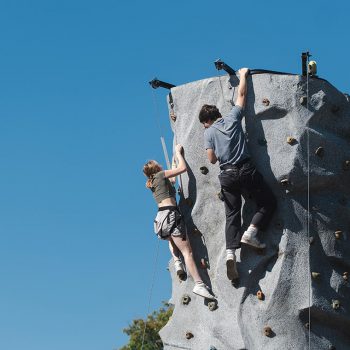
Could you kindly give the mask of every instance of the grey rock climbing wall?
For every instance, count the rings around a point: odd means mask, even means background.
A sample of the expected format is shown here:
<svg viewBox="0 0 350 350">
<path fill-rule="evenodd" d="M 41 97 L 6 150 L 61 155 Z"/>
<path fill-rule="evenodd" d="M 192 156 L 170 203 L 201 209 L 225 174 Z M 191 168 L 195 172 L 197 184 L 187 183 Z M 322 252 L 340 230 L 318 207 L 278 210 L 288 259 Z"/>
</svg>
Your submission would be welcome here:
<svg viewBox="0 0 350 350">
<path fill-rule="evenodd" d="M 172 277 L 172 296 L 170 301 L 175 305 L 173 316 L 160 333 L 166 350 L 185 349 L 201 350 L 266 349 L 308 349 L 309 335 L 308 327 L 311 327 L 311 349 L 350 349 L 350 292 L 346 273 L 350 271 L 350 99 L 327 82 L 320 79 L 311 78 L 309 84 L 309 109 L 306 104 L 306 78 L 294 75 L 259 74 L 248 77 L 248 98 L 243 121 L 251 154 L 257 167 L 273 190 L 278 200 L 278 207 L 270 226 L 260 237 L 268 246 L 263 255 L 245 246 L 237 251 L 240 285 L 233 286 L 226 276 L 224 228 L 225 224 L 224 205 L 219 199 L 218 165 L 211 165 L 206 158 L 203 142 L 203 127 L 197 119 L 202 104 L 216 104 L 224 116 L 228 113 L 237 94 L 238 78 L 222 76 L 189 83 L 172 89 L 176 122 L 170 120 L 174 133 L 174 142 L 183 144 L 189 172 L 182 176 L 183 195 L 180 205 L 185 216 L 188 233 L 198 265 L 205 282 L 211 286 L 218 299 L 218 307 L 214 312 L 209 309 L 206 301 L 192 293 L 193 283 L 191 277 L 181 283 L 170 266 Z M 243 230 L 248 226 L 254 210 L 254 203 L 246 195 L 243 207 Z M 180 301 L 186 293 L 191 299 L 187 305 Z M 308 212 L 308 163 L 310 168 L 309 177 L 310 191 Z M 264 292 L 265 300 L 258 300 L 257 291 Z M 272 328 L 268 337 L 264 333 L 264 327 Z M 204 175 L 200 169 L 203 165 L 210 171 Z M 308 221 L 311 242 L 308 237 Z M 309 304 L 311 321 L 309 326 Z"/>
</svg>

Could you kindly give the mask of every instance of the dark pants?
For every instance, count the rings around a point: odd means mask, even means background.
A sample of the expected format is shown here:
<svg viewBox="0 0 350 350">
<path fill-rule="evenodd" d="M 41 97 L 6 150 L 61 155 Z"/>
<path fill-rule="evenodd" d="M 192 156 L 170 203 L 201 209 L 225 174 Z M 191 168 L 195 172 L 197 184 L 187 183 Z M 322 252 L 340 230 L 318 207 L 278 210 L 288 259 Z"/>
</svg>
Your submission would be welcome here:
<svg viewBox="0 0 350 350">
<path fill-rule="evenodd" d="M 243 190 L 252 196 L 256 203 L 258 208 L 253 218 L 251 223 L 257 226 L 259 230 L 264 230 L 269 223 L 276 207 L 276 200 L 274 195 L 268 186 L 264 181 L 262 175 L 257 171 L 255 167 L 249 160 L 236 166 L 226 166 L 224 171 L 219 176 L 219 180 L 221 185 L 223 197 L 225 203 L 226 219 L 226 228 L 225 232 L 226 238 L 226 249 L 235 249 L 241 247 L 241 210 L 242 202 L 241 195 Z"/>
</svg>

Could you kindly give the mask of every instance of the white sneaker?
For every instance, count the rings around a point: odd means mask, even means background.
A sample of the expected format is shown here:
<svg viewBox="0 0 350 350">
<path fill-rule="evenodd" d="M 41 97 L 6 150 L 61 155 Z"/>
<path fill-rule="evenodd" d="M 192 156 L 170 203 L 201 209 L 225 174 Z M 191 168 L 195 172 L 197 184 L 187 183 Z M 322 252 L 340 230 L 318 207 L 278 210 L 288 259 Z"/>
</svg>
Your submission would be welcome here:
<svg viewBox="0 0 350 350">
<path fill-rule="evenodd" d="M 235 256 L 230 254 L 230 255 L 227 256 L 226 264 L 227 270 L 227 276 L 229 280 L 234 281 L 232 280 L 237 280 L 239 277 L 238 270 L 237 272 L 236 258 Z"/>
<path fill-rule="evenodd" d="M 215 297 L 209 293 L 209 292 L 204 283 L 199 283 L 201 284 L 196 283 L 193 289 L 193 293 L 198 295 L 204 298 L 211 299 L 215 299 Z"/>
<path fill-rule="evenodd" d="M 183 265 L 181 260 L 175 260 L 174 263 L 174 265 L 177 276 L 181 277 L 185 275 L 187 273 L 185 273 Z"/>
<path fill-rule="evenodd" d="M 256 248 L 263 249 L 267 246 L 266 245 L 265 243 L 261 243 L 255 235 L 252 235 L 248 230 L 246 231 L 245 231 L 241 239 L 241 243 L 243 243 L 249 245 L 250 245 Z"/>
</svg>

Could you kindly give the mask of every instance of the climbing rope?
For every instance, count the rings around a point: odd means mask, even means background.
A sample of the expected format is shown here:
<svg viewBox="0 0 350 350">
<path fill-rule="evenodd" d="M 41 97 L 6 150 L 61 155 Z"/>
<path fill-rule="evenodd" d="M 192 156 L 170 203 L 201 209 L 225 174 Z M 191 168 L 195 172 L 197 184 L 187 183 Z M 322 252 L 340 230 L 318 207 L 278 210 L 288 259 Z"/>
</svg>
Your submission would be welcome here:
<svg viewBox="0 0 350 350">
<path fill-rule="evenodd" d="M 148 319 L 148 314 L 149 316 L 151 302 L 153 291 L 155 281 L 156 271 L 159 253 L 159 249 L 160 239 L 158 239 L 156 250 L 156 255 L 154 263 L 153 273 L 151 285 L 150 289 L 149 296 L 146 320 L 144 324 L 143 334 L 142 337 L 142 341 L 141 350 L 143 350 L 144 343 L 146 330 L 147 323 Z"/>
<path fill-rule="evenodd" d="M 310 254 L 310 198 L 310 142 L 309 127 L 307 127 L 307 224 L 308 246 L 309 250 L 308 255 L 308 297 L 309 301 L 308 314 L 308 336 L 309 334 L 308 342 L 309 350 L 311 350 L 311 277 Z M 307 112 L 309 115 L 309 52 L 307 55 L 307 72 L 306 78 L 307 101 Z"/>
</svg>

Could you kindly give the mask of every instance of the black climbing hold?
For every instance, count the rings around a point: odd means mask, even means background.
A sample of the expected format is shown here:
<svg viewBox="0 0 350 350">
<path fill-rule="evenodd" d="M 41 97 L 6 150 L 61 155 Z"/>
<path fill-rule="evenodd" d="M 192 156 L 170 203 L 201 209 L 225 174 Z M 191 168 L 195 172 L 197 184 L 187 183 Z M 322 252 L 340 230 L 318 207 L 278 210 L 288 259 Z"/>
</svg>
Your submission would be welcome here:
<svg viewBox="0 0 350 350">
<path fill-rule="evenodd" d="M 190 303 L 191 299 L 192 298 L 188 295 L 187 294 L 183 295 L 181 299 L 181 303 L 184 305 L 188 305 Z"/>
<path fill-rule="evenodd" d="M 211 300 L 213 301 L 208 302 L 208 307 L 210 311 L 215 311 L 217 308 L 217 301 L 215 300 Z"/>
<path fill-rule="evenodd" d="M 265 106 L 269 106 L 270 102 L 267 98 L 264 98 L 262 101 L 262 102 Z"/>
<path fill-rule="evenodd" d="M 167 88 L 165 89 L 170 89 L 174 87 L 175 87 L 175 85 L 161 81 L 156 78 L 155 78 L 149 82 L 152 88 L 156 89 L 160 87 Z"/>
<path fill-rule="evenodd" d="M 303 96 L 301 97 L 300 98 L 300 104 L 302 105 L 306 105 L 307 103 L 307 96 Z"/>
<path fill-rule="evenodd" d="M 186 339 L 188 339 L 188 340 L 194 337 L 194 336 L 191 332 L 187 331 L 185 337 L 186 335 Z"/>
<path fill-rule="evenodd" d="M 334 113 L 337 113 L 340 109 L 341 108 L 337 105 L 333 104 L 331 107 L 331 111 Z"/>
<path fill-rule="evenodd" d="M 324 155 L 324 148 L 322 147 L 318 147 L 315 152 L 316 155 L 320 157 L 323 157 Z"/>
<path fill-rule="evenodd" d="M 218 198 L 222 201 L 224 201 L 224 196 L 222 192 L 223 191 L 221 191 L 217 193 Z"/>
<path fill-rule="evenodd" d="M 210 346 L 210 349 L 208 350 L 216 350 L 218 349 L 214 346 Z"/>
<path fill-rule="evenodd" d="M 305 323 L 305 328 L 309 329 L 310 328 L 310 324 L 309 323 Z"/>
<path fill-rule="evenodd" d="M 192 231 L 192 234 L 197 235 L 201 235 L 201 234 L 200 230 L 196 227 L 194 227 Z"/>
<path fill-rule="evenodd" d="M 263 332 L 265 336 L 270 337 L 272 336 L 272 331 L 271 327 L 267 326 L 265 328 L 264 326 Z"/>
<path fill-rule="evenodd" d="M 309 243 L 310 245 L 314 243 L 314 237 L 310 237 L 309 239 Z"/>
<path fill-rule="evenodd" d="M 345 160 L 343 164 L 343 170 L 349 170 L 350 168 L 350 160 Z"/>
<path fill-rule="evenodd" d="M 349 281 L 348 280 L 349 273 L 348 272 L 344 272 L 343 274 L 343 278 L 345 281 Z"/>
<path fill-rule="evenodd" d="M 332 350 L 336 350 L 336 347 L 333 345 L 329 345 L 329 348 L 327 349 Z"/>
<path fill-rule="evenodd" d="M 214 63 L 217 70 L 224 70 L 230 75 L 235 75 L 235 70 L 233 69 L 220 59 L 217 59 Z"/>
<path fill-rule="evenodd" d="M 207 167 L 203 166 L 201 167 L 200 168 L 201 173 L 205 175 L 208 174 L 209 171 Z"/>
<path fill-rule="evenodd" d="M 346 197 L 342 197 L 338 200 L 339 204 L 344 205 L 348 204 L 347 203 L 347 198 Z"/>
<path fill-rule="evenodd" d="M 262 146 L 266 146 L 267 144 L 267 140 L 264 138 L 260 139 L 258 139 L 258 144 Z"/>
</svg>

